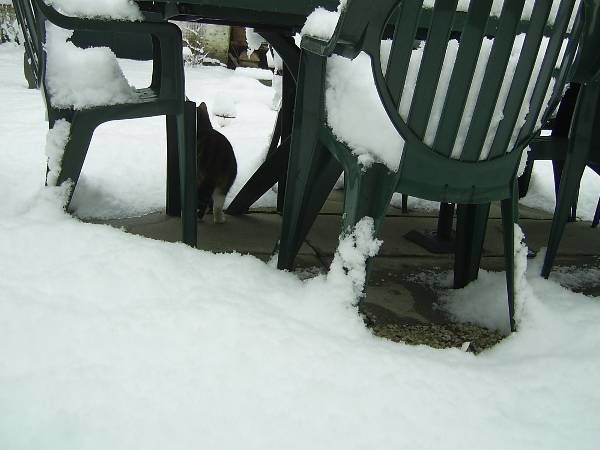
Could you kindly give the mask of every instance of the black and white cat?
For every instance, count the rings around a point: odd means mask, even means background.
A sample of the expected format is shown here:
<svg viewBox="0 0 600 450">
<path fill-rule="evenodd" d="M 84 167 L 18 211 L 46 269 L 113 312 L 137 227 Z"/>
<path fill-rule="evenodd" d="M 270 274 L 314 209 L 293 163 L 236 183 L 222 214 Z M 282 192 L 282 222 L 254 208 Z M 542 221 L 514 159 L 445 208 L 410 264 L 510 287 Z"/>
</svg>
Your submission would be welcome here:
<svg viewBox="0 0 600 450">
<path fill-rule="evenodd" d="M 205 103 L 201 103 L 196 109 L 197 131 L 197 181 L 198 203 L 198 218 L 201 219 L 212 203 L 213 223 L 225 223 L 223 208 L 225 198 L 237 175 L 237 164 L 233 148 L 227 138 L 212 127 L 207 108 Z"/>
</svg>

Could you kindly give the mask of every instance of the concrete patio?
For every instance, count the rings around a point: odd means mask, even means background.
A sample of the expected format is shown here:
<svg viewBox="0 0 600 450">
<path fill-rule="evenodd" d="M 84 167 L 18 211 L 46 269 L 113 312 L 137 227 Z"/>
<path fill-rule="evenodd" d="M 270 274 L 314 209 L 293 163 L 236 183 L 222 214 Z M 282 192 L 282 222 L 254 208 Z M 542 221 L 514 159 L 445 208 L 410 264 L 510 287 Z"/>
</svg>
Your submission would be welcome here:
<svg viewBox="0 0 600 450">
<path fill-rule="evenodd" d="M 407 240 L 404 235 L 413 229 L 436 229 L 437 218 L 434 212 L 410 211 L 404 215 L 400 209 L 391 207 L 379 238 L 384 241 L 379 254 L 375 259 L 366 301 L 362 305 L 363 312 L 380 326 L 392 324 L 444 323 L 448 320 L 433 308 L 439 293 L 418 274 L 434 271 L 439 273 L 452 269 L 453 255 L 434 254 Z M 227 216 L 227 223 L 220 225 L 212 224 L 212 215 L 207 215 L 198 227 L 198 248 L 214 252 L 236 252 L 253 255 L 265 261 L 269 260 L 279 233 L 281 218 L 275 210 L 262 208 L 242 216 Z M 336 247 L 340 223 L 343 191 L 333 191 L 303 246 L 297 259 L 297 272 L 300 277 L 309 277 L 327 269 Z M 566 225 L 555 267 L 600 267 L 600 230 L 591 228 L 589 222 L 581 221 Z M 180 240 L 180 221 L 159 212 L 142 217 L 96 222 L 122 228 L 128 232 L 160 240 L 174 242 Z M 492 205 L 484 247 L 482 268 L 497 271 L 504 271 L 503 244 L 499 205 Z M 526 235 L 529 248 L 535 252 L 545 246 L 548 238 L 552 216 L 548 213 L 520 206 L 521 225 Z M 589 295 L 600 296 L 600 280 L 584 287 L 583 292 Z"/>
</svg>

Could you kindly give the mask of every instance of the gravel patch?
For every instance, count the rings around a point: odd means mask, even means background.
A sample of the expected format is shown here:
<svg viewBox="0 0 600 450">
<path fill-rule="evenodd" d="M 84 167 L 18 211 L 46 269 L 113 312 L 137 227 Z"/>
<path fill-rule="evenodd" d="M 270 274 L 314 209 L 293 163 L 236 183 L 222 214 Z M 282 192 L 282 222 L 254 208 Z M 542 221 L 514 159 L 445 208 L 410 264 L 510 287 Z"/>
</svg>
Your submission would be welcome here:
<svg viewBox="0 0 600 450">
<path fill-rule="evenodd" d="M 488 329 L 474 324 L 468 323 L 426 324 L 402 324 L 390 323 L 380 326 L 372 322 L 369 326 L 375 335 L 398 342 L 414 345 L 427 345 L 434 348 L 457 348 L 477 354 L 495 345 L 505 337 L 497 331 Z"/>
</svg>

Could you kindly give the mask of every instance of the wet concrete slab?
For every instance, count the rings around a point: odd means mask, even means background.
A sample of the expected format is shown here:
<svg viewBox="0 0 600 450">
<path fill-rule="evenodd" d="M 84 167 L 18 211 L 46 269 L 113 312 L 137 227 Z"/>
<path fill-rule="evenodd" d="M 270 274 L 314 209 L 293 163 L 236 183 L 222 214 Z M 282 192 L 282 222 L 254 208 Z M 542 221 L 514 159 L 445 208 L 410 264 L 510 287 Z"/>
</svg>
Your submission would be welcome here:
<svg viewBox="0 0 600 450">
<path fill-rule="evenodd" d="M 436 229 L 437 223 L 436 212 L 422 211 L 404 213 L 399 209 L 391 208 L 378 237 L 384 241 L 379 254 L 373 261 L 367 296 L 360 306 L 368 320 L 376 320 L 378 324 L 399 323 L 407 324 L 442 323 L 447 319 L 435 308 L 440 292 L 427 282 L 427 273 L 451 273 L 454 255 L 431 253 L 405 238 L 406 233 L 415 229 Z M 242 216 L 227 216 L 226 224 L 213 224 L 210 214 L 198 225 L 198 248 L 215 252 L 234 252 L 253 255 L 267 262 L 271 257 L 279 237 L 281 217 L 274 209 L 264 208 Z M 336 249 L 340 230 L 343 196 L 336 190 L 317 219 L 299 253 L 296 272 L 301 279 L 327 270 Z M 567 223 L 556 262 L 557 270 L 572 267 L 600 268 L 600 230 L 591 228 L 589 222 Z M 95 222 L 108 224 L 132 233 L 155 239 L 172 242 L 180 240 L 181 226 L 179 219 L 166 216 L 162 211 L 141 217 Z M 503 241 L 499 207 L 492 205 L 484 246 L 482 269 L 504 271 Z M 520 224 L 524 231 L 529 247 L 536 251 L 546 246 L 551 224 L 551 216 L 544 212 L 522 207 Z M 600 296 L 600 276 L 597 281 L 592 280 L 581 290 L 588 295 Z"/>
</svg>

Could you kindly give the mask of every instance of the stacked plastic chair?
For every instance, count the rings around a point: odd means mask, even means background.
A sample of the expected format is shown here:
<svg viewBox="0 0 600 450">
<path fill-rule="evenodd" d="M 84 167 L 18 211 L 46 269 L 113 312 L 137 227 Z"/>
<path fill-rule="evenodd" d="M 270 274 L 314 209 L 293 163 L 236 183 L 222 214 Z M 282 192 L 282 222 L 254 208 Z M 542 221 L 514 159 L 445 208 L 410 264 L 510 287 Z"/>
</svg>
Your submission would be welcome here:
<svg viewBox="0 0 600 450">
<path fill-rule="evenodd" d="M 505 0 L 498 16 L 494 17 L 492 0 L 471 1 L 467 11 L 459 11 L 458 1 L 386 0 L 348 0 L 331 39 L 304 36 L 301 45 L 302 53 L 278 262 L 279 268 L 290 268 L 303 241 L 339 175 L 344 171 L 345 195 L 342 233 L 348 232 L 364 216 L 372 216 L 377 231 L 384 219 L 392 194 L 398 192 L 416 197 L 459 205 L 455 266 L 455 286 L 460 287 L 477 276 L 490 201 L 500 201 L 502 208 L 510 328 L 514 329 L 514 224 L 517 220 L 517 171 L 523 150 L 552 111 L 546 106 L 558 103 L 566 80 L 573 67 L 576 50 L 583 38 L 585 50 L 600 43 L 590 26 L 598 10 L 598 1 L 582 2 L 583 9 L 575 8 L 576 0 L 564 0 L 559 2 L 535 1 L 529 14 L 524 10 L 525 0 Z M 383 108 L 403 143 L 398 149 L 398 166 L 394 169 L 377 159 L 370 165 L 362 165 L 356 151 L 338 131 L 331 128 L 325 88 L 336 84 L 327 70 L 332 58 L 357 58 L 363 52 L 369 56 L 374 83 Z M 383 35 L 393 35 L 389 53 L 384 51 Z M 584 50 L 594 71 L 598 66 L 592 52 Z M 447 51 L 458 44 L 454 58 L 446 58 Z M 372 112 L 361 109 L 361 116 L 366 117 Z M 488 53 L 487 61 L 481 61 L 481 53 Z M 421 54 L 415 58 L 415 41 Z M 450 77 L 441 80 L 442 71 Z M 381 130 L 371 129 L 375 136 Z"/>
<path fill-rule="evenodd" d="M 190 245 L 196 245 L 196 203 L 195 180 L 196 168 L 195 127 L 195 104 L 185 100 L 181 32 L 177 26 L 168 22 L 134 21 L 66 16 L 41 0 L 13 0 L 21 16 L 27 18 L 23 23 L 32 41 L 25 47 L 32 50 L 32 55 L 38 55 L 39 78 L 45 98 L 50 129 L 54 128 L 58 121 L 66 121 L 69 125 L 69 132 L 64 151 L 57 165 L 60 169 L 52 181 L 59 185 L 68 180 L 76 187 L 94 130 L 101 124 L 108 121 L 165 115 L 167 134 L 167 193 L 166 210 L 169 215 L 182 216 L 183 241 Z M 47 74 L 48 54 L 46 43 L 48 27 L 47 23 L 65 30 L 108 36 L 114 33 L 122 33 L 137 37 L 143 35 L 151 37 L 153 46 L 153 69 L 151 85 L 146 89 L 136 89 L 130 101 L 89 106 L 81 105 L 65 105 L 63 100 L 55 98 L 54 91 L 49 87 Z"/>
</svg>

